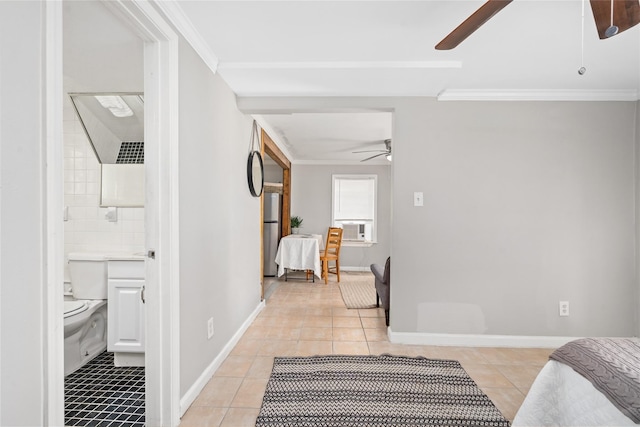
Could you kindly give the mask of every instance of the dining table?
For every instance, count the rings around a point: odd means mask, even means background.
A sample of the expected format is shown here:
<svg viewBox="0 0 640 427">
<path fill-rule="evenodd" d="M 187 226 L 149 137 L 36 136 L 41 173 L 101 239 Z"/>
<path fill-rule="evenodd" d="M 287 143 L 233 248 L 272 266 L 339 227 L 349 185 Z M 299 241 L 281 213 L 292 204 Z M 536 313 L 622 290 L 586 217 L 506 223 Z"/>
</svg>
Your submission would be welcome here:
<svg viewBox="0 0 640 427">
<path fill-rule="evenodd" d="M 277 277 L 284 275 L 287 280 L 287 270 L 313 271 L 313 278 L 315 282 L 315 276 L 321 279 L 322 269 L 320 261 L 320 252 L 324 247 L 323 240 L 323 236 L 319 234 L 292 234 L 281 238 L 275 258 L 275 262 L 278 266 Z"/>
</svg>

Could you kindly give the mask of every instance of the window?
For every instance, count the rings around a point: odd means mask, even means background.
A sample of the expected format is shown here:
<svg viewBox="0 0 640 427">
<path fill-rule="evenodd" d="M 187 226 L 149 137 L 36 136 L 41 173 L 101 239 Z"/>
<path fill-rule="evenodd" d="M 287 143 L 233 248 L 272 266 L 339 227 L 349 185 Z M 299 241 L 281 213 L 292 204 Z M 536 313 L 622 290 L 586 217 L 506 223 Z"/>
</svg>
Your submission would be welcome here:
<svg viewBox="0 0 640 427">
<path fill-rule="evenodd" d="M 347 243 L 352 242 L 375 243 L 377 236 L 376 214 L 377 210 L 377 175 L 332 175 L 332 225 L 343 228 L 343 241 Z"/>
</svg>

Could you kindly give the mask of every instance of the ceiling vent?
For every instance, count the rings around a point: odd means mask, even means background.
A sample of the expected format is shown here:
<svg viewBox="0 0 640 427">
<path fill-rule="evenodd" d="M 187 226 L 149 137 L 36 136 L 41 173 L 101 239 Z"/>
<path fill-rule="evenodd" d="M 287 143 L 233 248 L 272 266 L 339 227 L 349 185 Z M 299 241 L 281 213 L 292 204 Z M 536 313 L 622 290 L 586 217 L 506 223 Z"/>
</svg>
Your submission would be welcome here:
<svg viewBox="0 0 640 427">
<path fill-rule="evenodd" d="M 116 164 L 144 164 L 144 142 L 143 141 L 139 142 L 123 142 L 121 143 L 119 152 L 116 160 Z"/>
</svg>

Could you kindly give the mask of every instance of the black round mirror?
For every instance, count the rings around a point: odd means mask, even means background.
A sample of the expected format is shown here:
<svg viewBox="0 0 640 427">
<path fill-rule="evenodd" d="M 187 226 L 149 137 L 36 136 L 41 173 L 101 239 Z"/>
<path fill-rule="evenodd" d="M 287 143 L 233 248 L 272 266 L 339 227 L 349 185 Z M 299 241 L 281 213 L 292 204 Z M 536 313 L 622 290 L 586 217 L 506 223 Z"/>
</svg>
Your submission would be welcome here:
<svg viewBox="0 0 640 427">
<path fill-rule="evenodd" d="M 263 163 L 261 155 L 259 151 L 252 151 L 249 155 L 248 159 L 247 168 L 247 173 L 249 188 L 252 196 L 256 197 L 260 197 L 262 193 L 264 185 L 264 176 Z"/>
</svg>

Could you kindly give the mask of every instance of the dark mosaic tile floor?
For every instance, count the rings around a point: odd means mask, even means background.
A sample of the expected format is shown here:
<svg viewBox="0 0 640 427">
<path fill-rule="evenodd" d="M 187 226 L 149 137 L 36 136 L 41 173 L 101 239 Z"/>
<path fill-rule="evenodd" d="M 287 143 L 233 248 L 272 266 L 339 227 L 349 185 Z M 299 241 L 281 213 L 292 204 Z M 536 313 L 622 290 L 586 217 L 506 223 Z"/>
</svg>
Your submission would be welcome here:
<svg viewBox="0 0 640 427">
<path fill-rule="evenodd" d="M 113 353 L 104 352 L 79 370 L 65 377 L 65 426 L 130 427 L 145 427 L 145 373 L 143 367 L 113 367 Z"/>
</svg>

